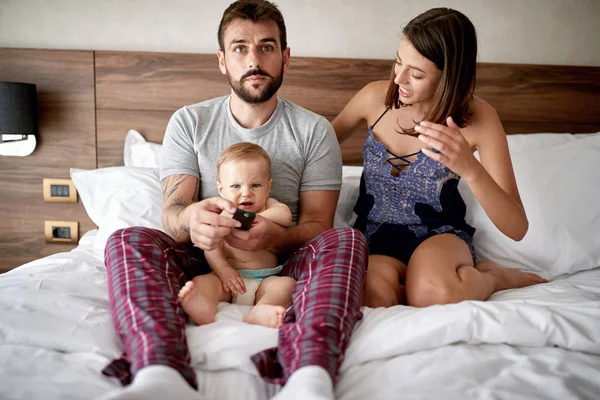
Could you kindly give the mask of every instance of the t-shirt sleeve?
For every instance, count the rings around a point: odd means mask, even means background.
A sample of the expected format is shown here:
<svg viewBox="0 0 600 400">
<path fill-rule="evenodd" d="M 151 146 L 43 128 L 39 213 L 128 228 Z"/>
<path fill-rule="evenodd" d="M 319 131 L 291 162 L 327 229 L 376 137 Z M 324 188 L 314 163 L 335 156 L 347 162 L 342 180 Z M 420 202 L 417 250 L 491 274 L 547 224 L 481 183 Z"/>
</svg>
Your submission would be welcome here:
<svg viewBox="0 0 600 400">
<path fill-rule="evenodd" d="M 310 134 L 306 151 L 307 156 L 301 184 L 300 191 L 323 190 L 340 190 L 342 181 L 342 160 L 340 148 L 334 129 L 328 121 L 324 118 L 319 118 Z"/>
<path fill-rule="evenodd" d="M 185 106 L 175 112 L 169 121 L 166 130 L 161 151 L 160 174 L 160 180 L 172 175 L 191 175 L 200 178 L 200 173 L 198 163 L 198 158 L 194 144 L 195 131 L 197 122 L 190 111 Z"/>
</svg>

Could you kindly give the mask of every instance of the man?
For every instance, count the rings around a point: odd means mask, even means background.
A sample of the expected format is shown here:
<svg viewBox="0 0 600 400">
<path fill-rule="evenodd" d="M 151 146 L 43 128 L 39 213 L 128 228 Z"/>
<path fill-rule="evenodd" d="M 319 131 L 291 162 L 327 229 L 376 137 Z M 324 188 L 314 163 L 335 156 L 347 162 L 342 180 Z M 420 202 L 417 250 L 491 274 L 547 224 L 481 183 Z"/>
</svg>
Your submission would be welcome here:
<svg viewBox="0 0 600 400">
<path fill-rule="evenodd" d="M 238 0 L 224 12 L 219 28 L 219 68 L 228 78 L 232 89 L 230 95 L 182 108 L 173 115 L 166 129 L 161 164 L 161 181 L 164 196 L 163 223 L 167 233 L 140 227 L 119 230 L 109 238 L 105 251 L 111 306 L 116 328 L 125 345 L 125 355 L 102 371 L 128 385 L 134 375 L 133 383 L 123 390 L 110 394 L 108 398 L 141 398 L 150 394 L 155 397 L 197 398 L 197 384 L 185 338 L 185 315 L 177 303 L 177 293 L 187 280 L 209 271 L 203 251 L 212 250 L 223 240 L 233 247 L 249 251 L 267 249 L 287 257 L 282 274 L 297 279 L 291 306 L 279 331 L 278 347 L 254 355 L 252 359 L 262 376 L 274 383 L 287 384 L 275 398 L 333 399 L 333 383 L 337 375 L 354 325 L 359 318 L 367 250 L 366 241 L 360 233 L 351 229 L 331 229 L 341 182 L 341 159 L 339 147 L 331 125 L 323 118 L 276 95 L 291 61 L 283 16 L 274 4 L 264 0 Z M 233 204 L 219 197 L 216 188 L 216 167 L 218 155 L 231 144 L 243 141 L 253 142 L 263 147 L 272 158 L 273 181 L 272 196 L 287 204 L 292 212 L 294 226 L 285 228 L 257 215 L 250 230 L 239 230 L 240 222 L 220 215 L 222 210 L 234 214 Z"/>
</svg>

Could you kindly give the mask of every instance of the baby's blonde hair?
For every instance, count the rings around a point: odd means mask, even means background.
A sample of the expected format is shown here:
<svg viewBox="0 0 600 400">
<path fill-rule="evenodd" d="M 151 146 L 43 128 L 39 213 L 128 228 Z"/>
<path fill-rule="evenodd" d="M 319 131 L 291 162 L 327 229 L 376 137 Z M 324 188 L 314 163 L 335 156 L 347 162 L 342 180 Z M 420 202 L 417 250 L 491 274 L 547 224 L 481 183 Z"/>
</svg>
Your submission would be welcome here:
<svg viewBox="0 0 600 400">
<path fill-rule="evenodd" d="M 260 146 L 256 144 L 248 142 L 240 142 L 230 146 L 222 152 L 217 161 L 217 179 L 220 179 L 220 169 L 223 164 L 232 161 L 236 161 L 256 159 L 262 159 L 266 161 L 270 179 L 271 175 L 271 160 L 267 152 Z"/>
</svg>

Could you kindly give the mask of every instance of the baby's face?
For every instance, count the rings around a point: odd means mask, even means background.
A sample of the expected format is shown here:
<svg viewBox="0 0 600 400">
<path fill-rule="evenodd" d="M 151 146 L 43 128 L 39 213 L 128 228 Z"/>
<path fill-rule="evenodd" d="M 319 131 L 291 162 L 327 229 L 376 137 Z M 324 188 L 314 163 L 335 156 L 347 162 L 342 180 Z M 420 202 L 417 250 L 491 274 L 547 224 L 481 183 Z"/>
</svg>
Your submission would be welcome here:
<svg viewBox="0 0 600 400">
<path fill-rule="evenodd" d="M 259 158 L 247 160 L 231 161 L 220 165 L 218 188 L 220 196 L 233 202 L 235 206 L 245 211 L 258 212 L 263 211 L 267 201 L 272 182 L 270 178 L 270 173 L 267 162 L 262 159 Z"/>
</svg>

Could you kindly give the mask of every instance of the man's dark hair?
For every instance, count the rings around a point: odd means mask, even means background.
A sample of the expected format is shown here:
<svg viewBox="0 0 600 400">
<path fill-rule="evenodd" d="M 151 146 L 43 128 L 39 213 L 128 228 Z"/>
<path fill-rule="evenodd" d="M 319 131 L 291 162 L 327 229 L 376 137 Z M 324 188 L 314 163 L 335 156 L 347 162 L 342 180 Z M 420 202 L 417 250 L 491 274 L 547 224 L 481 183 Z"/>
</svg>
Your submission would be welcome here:
<svg viewBox="0 0 600 400">
<path fill-rule="evenodd" d="M 224 45 L 224 31 L 231 22 L 237 19 L 248 20 L 256 22 L 274 21 L 278 25 L 280 36 L 280 45 L 283 52 L 287 47 L 287 38 L 285 22 L 281 13 L 275 4 L 266 0 L 238 0 L 230 5 L 224 12 L 218 30 L 218 42 L 221 50 L 225 50 Z"/>
</svg>

